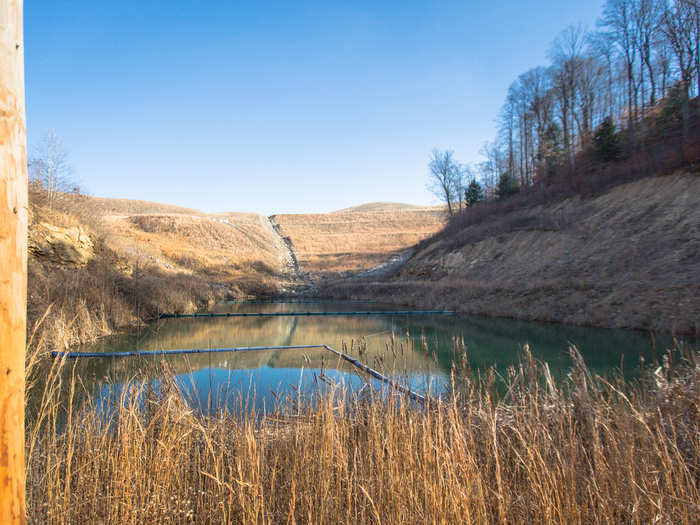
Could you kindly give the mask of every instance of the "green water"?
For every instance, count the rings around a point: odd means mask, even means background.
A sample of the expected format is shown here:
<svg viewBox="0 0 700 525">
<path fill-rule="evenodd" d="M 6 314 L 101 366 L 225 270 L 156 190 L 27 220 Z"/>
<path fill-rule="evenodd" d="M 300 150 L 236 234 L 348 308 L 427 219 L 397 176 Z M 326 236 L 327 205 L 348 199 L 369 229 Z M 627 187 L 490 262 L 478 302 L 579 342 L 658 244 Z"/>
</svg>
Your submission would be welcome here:
<svg viewBox="0 0 700 525">
<path fill-rule="evenodd" d="M 502 370 L 518 361 L 520 349 L 527 342 L 536 357 L 548 362 L 555 377 L 563 376 L 570 365 L 568 346 L 575 343 L 593 373 L 606 375 L 620 369 L 633 376 L 642 356 L 647 363 L 657 360 L 672 342 L 670 338 L 657 336 L 654 349 L 648 333 L 560 325 L 442 315 L 398 316 L 371 315 L 363 316 L 342 315 L 329 317 L 254 317 L 165 319 L 150 326 L 73 350 L 81 352 L 117 352 L 131 350 L 147 350 L 227 348 L 247 346 L 328 345 L 347 352 L 387 375 L 397 375 L 403 383 L 420 392 L 442 390 L 448 382 L 454 338 L 464 340 L 472 369 L 483 369 L 494 365 Z M 75 368 L 84 383 L 98 398 L 112 398 L 121 387 L 139 374 L 139 380 L 158 380 L 165 364 L 173 372 L 180 387 L 195 405 L 203 409 L 214 409 L 254 393 L 256 403 L 269 404 L 294 388 L 306 392 L 324 385 L 341 383 L 353 390 L 363 389 L 368 381 L 357 369 L 322 349 L 272 350 L 236 353 L 231 352 L 159 357 L 100 358 L 79 360 Z M 319 302 L 309 303 L 219 304 L 212 311 L 219 312 L 380 311 L 405 309 L 390 304 Z"/>
</svg>

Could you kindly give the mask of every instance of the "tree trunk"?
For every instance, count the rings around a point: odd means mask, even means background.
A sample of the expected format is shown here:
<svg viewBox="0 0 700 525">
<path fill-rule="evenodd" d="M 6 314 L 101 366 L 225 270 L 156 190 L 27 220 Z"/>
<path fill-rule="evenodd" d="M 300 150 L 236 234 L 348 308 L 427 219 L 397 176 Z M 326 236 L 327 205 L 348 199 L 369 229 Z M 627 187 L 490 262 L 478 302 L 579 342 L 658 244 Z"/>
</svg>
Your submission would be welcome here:
<svg viewBox="0 0 700 525">
<path fill-rule="evenodd" d="M 24 374 L 26 330 L 27 238 L 27 181 L 22 14 L 22 0 L 3 0 L 0 4 L 0 524 L 25 524 L 24 416 Z"/>
<path fill-rule="evenodd" d="M 633 108 L 632 91 L 633 75 L 632 68 L 633 66 L 628 60 L 627 65 L 627 87 L 628 109 L 628 129 L 632 130 L 633 126 Z"/>
<path fill-rule="evenodd" d="M 649 100 L 651 108 L 656 104 L 656 80 L 654 75 L 653 68 L 651 62 L 650 53 L 648 53 L 645 58 L 645 61 L 650 80 L 650 87 L 651 91 Z"/>
</svg>

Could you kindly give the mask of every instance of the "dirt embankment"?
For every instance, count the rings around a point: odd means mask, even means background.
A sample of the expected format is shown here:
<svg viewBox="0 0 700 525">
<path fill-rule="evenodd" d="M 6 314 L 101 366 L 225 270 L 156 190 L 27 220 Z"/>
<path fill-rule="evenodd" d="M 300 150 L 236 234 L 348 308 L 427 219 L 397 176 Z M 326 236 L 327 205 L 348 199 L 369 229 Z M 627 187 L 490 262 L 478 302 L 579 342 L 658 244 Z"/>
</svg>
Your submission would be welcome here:
<svg viewBox="0 0 700 525">
<path fill-rule="evenodd" d="M 368 271 L 391 262 L 420 241 L 440 230 L 444 225 L 445 213 L 441 208 L 413 207 L 398 204 L 370 203 L 370 204 L 326 214 L 280 214 L 273 216 L 281 235 L 288 239 L 294 249 L 300 271 L 307 279 L 316 282 L 352 273 Z"/>
<path fill-rule="evenodd" d="M 114 215 L 112 209 L 104 210 L 100 200 L 81 196 L 66 202 L 63 210 L 51 210 L 42 205 L 32 204 L 29 237 L 30 254 L 29 261 L 28 308 L 30 335 L 35 332 L 34 343 L 51 350 L 90 341 L 120 329 L 153 319 L 161 312 L 193 312 L 221 299 L 241 298 L 279 291 L 283 266 L 282 255 L 274 243 L 275 237 L 265 226 L 266 218 L 252 214 L 230 214 L 219 216 L 163 212 Z"/>
<path fill-rule="evenodd" d="M 696 334 L 700 332 L 700 175 L 681 174 L 646 179 L 617 187 L 595 198 L 572 198 L 558 203 L 517 210 L 503 216 L 492 217 L 450 235 L 439 235 L 424 244 L 400 270 L 383 282 L 338 282 L 324 292 L 347 297 L 379 297 L 421 306 L 453 308 L 469 313 L 533 320 L 557 321 L 575 324 L 656 330 Z"/>
</svg>

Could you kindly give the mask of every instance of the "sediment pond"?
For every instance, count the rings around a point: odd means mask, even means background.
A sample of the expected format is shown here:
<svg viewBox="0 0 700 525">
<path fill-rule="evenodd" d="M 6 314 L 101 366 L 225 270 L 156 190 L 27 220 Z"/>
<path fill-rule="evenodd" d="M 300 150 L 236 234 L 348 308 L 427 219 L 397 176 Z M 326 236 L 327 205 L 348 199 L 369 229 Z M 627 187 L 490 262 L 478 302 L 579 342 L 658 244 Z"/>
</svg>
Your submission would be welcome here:
<svg viewBox="0 0 700 525">
<path fill-rule="evenodd" d="M 448 386 L 455 340 L 464 341 L 471 370 L 478 372 L 493 365 L 503 373 L 508 366 L 518 362 L 522 346 L 527 343 L 536 358 L 548 362 L 555 378 L 564 377 L 570 365 L 568 348 L 572 343 L 578 347 L 592 373 L 608 375 L 619 369 L 631 377 L 639 368 L 641 357 L 648 363 L 657 360 L 672 343 L 671 338 L 640 332 L 446 315 L 350 315 L 355 311 L 395 311 L 407 308 L 377 303 L 310 302 L 219 303 L 211 312 L 234 312 L 349 312 L 345 315 L 321 316 L 240 317 L 208 317 L 163 319 L 145 328 L 72 349 L 77 352 L 119 352 L 137 350 L 203 349 L 243 347 L 306 345 L 327 345 L 345 352 L 418 392 L 441 392 Z M 257 407 L 270 407 L 289 394 L 306 393 L 338 383 L 356 392 L 379 383 L 323 348 L 206 353 L 185 355 L 78 359 L 74 369 L 89 393 L 101 402 L 113 400 L 125 383 L 133 380 L 158 382 L 165 369 L 174 374 L 177 383 L 194 407 L 206 412 L 252 399 Z"/>
</svg>

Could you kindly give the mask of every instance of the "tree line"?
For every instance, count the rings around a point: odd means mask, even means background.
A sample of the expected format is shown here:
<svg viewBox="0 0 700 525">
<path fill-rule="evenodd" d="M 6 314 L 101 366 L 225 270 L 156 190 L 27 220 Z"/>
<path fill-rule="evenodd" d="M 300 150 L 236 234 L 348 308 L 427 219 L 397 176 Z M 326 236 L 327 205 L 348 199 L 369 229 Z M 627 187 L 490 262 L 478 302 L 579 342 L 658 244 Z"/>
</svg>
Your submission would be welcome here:
<svg viewBox="0 0 700 525">
<path fill-rule="evenodd" d="M 687 141 L 692 97 L 700 94 L 700 0 L 607 0 L 595 30 L 590 31 L 577 24 L 567 27 L 551 43 L 548 54 L 549 64 L 528 69 L 512 82 L 497 120 L 498 132 L 494 140 L 485 144 L 481 152 L 484 160 L 474 165 L 464 165 L 455 160 L 452 151 L 433 150 L 429 165 L 430 188 L 447 206 L 450 214 L 475 202 L 488 198 L 502 198 L 534 184 L 563 166 L 574 170 L 578 153 L 590 145 L 604 162 L 615 160 L 619 153 L 619 129 L 627 132 L 644 127 L 649 115 L 663 105 L 677 113 L 683 127 L 683 139 Z"/>
</svg>

